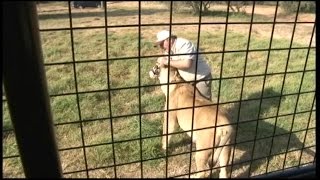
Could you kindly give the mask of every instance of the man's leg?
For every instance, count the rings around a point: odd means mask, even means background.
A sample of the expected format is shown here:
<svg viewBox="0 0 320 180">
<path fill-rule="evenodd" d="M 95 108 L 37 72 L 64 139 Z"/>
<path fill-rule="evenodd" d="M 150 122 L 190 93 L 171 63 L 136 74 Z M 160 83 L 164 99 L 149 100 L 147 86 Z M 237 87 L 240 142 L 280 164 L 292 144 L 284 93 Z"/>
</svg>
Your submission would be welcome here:
<svg viewBox="0 0 320 180">
<path fill-rule="evenodd" d="M 209 100 L 212 100 L 211 88 L 212 82 L 212 75 L 210 74 L 203 79 L 206 81 L 201 81 L 196 84 L 196 86 L 198 90 L 202 96 Z"/>
</svg>

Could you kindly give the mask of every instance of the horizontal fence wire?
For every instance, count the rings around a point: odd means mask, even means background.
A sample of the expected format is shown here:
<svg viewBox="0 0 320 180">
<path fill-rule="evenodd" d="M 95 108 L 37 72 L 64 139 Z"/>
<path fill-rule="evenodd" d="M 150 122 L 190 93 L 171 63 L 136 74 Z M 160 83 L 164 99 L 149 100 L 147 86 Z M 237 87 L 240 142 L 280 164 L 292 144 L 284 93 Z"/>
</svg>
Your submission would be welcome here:
<svg viewBox="0 0 320 180">
<path fill-rule="evenodd" d="M 169 23 L 141 23 L 141 2 L 138 3 L 138 24 L 118 25 L 108 25 L 109 20 L 107 14 L 108 10 L 106 1 L 103 2 L 104 26 L 78 27 L 73 24 L 72 6 L 69 0 L 68 9 L 69 27 L 61 28 L 43 28 L 39 29 L 39 33 L 44 32 L 49 32 L 68 31 L 70 34 L 71 44 L 71 61 L 66 59 L 61 59 L 61 62 L 45 62 L 44 67 L 52 67 L 64 65 L 68 65 L 72 66 L 74 82 L 74 89 L 69 92 L 55 93 L 49 94 L 50 98 L 69 96 L 75 96 L 76 98 L 78 117 L 67 122 L 58 122 L 54 123 L 56 128 L 66 125 L 79 125 L 81 137 L 81 145 L 72 146 L 58 149 L 59 153 L 72 150 L 81 150 L 84 158 L 84 169 L 63 172 L 64 175 L 79 173 L 85 173 L 85 178 L 90 178 L 90 171 L 111 168 L 113 169 L 114 177 L 119 178 L 117 167 L 136 163 L 140 165 L 140 177 L 144 179 L 144 163 L 152 160 L 165 159 L 165 178 L 169 177 L 168 158 L 183 155 L 190 155 L 189 160 L 188 169 L 182 174 L 171 176 L 170 177 L 178 177 L 189 176 L 201 172 L 210 171 L 210 175 L 215 170 L 222 167 L 213 167 L 199 171 L 192 171 L 192 155 L 196 152 L 207 150 L 215 151 L 219 147 L 230 146 L 234 148 L 247 143 L 253 143 L 252 151 L 249 160 L 235 160 L 235 149 L 231 156 L 231 163 L 225 166 L 231 168 L 231 176 L 235 167 L 247 163 L 249 164 L 248 177 L 256 177 L 252 173 L 252 165 L 254 161 L 267 159 L 267 164 L 264 174 L 286 170 L 292 168 L 311 164 L 315 164 L 316 158 L 314 157 L 313 161 L 302 163 L 302 155 L 304 150 L 314 148 L 315 150 L 316 145 L 306 145 L 307 137 L 307 132 L 311 130 L 315 131 L 316 127 L 310 127 L 312 114 L 316 111 L 315 104 L 316 90 L 303 91 L 302 86 L 304 79 L 305 73 L 315 73 L 316 69 L 307 69 L 307 64 L 310 51 L 317 49 L 312 44 L 315 31 L 315 22 L 307 21 L 298 21 L 299 10 L 301 2 L 299 0 L 294 21 L 289 21 L 277 20 L 277 12 L 280 4 L 277 0 L 273 22 L 254 21 L 256 3 L 254 0 L 252 6 L 252 13 L 248 22 L 230 22 L 229 19 L 230 0 L 226 7 L 226 21 L 216 22 L 202 22 L 202 11 L 200 11 L 198 22 L 190 23 L 180 23 L 172 22 L 173 10 L 173 1 L 170 2 L 170 18 Z M 210 51 L 201 51 L 198 48 L 196 53 L 176 54 L 170 54 L 166 56 L 170 57 L 185 55 L 208 55 L 221 54 L 220 75 L 216 78 L 211 77 L 211 81 L 218 81 L 217 103 L 195 106 L 195 94 L 193 98 L 193 107 L 177 108 L 173 108 L 165 110 L 147 111 L 142 111 L 142 88 L 157 87 L 164 85 L 184 83 L 186 82 L 163 83 L 143 84 L 141 78 L 141 64 L 142 60 L 154 59 L 165 55 L 142 55 L 141 28 L 146 27 L 153 27 L 168 26 L 170 34 L 174 26 L 198 26 L 197 39 L 197 48 L 200 46 L 200 30 L 202 25 L 225 25 L 222 50 Z M 217 111 L 223 105 L 231 105 L 233 104 L 239 104 L 237 115 L 237 121 L 226 125 L 217 125 L 184 131 L 168 133 L 168 122 L 169 112 L 180 110 L 191 109 L 194 114 L 195 108 L 217 106 Z M 192 138 L 193 132 L 208 129 L 232 125 L 236 126 L 235 134 L 238 135 L 240 126 L 246 123 L 256 123 L 255 132 L 252 138 L 248 140 L 236 141 L 227 145 L 213 147 L 199 150 L 193 150 Z M 75 38 L 73 32 L 76 30 L 89 30 L 91 29 L 100 29 L 105 30 L 105 49 L 106 53 L 105 58 L 99 59 L 92 59 L 76 60 L 75 55 Z M 188 152 L 170 153 L 167 148 L 163 156 L 148 158 L 143 158 L 143 140 L 166 137 L 166 144 L 168 148 L 168 135 L 176 135 L 185 133 L 191 133 L 191 144 Z M 138 28 L 138 56 L 120 57 L 109 57 L 109 29 Z M 102 89 L 81 91 L 79 88 L 79 82 L 77 75 L 77 65 L 94 63 L 97 62 L 104 62 L 107 70 L 107 88 Z M 110 74 L 110 61 L 118 61 L 131 60 L 138 59 L 138 85 L 127 87 L 111 87 Z M 92 93 L 107 93 L 108 101 L 108 109 L 109 116 L 96 118 L 86 118 L 82 116 L 79 96 Z M 136 113 L 121 115 L 114 115 L 111 108 L 112 97 L 110 93 L 130 89 L 138 89 L 138 101 L 139 111 Z M 119 118 L 132 117 L 139 116 L 139 137 L 122 140 L 115 140 L 114 121 Z M 110 126 L 111 141 L 107 142 L 89 144 L 85 142 L 84 131 L 84 125 L 91 122 L 104 122 Z M 250 25 L 247 42 L 247 47 L 239 50 L 226 50 L 226 43 L 227 39 L 228 25 Z M 155 114 L 157 113 L 166 113 L 167 128 L 166 133 L 155 135 L 142 135 L 142 116 Z M 96 147 L 112 145 L 112 165 L 107 165 L 91 168 L 88 163 L 88 148 Z M 136 160 L 131 162 L 122 163 L 116 162 L 116 154 L 115 145 L 118 144 L 133 141 L 139 141 L 139 154 L 140 160 Z M 254 49 L 250 47 L 252 29 L 252 25 L 272 25 L 272 31 L 268 48 L 258 49 Z M 236 76 L 229 76 L 223 75 L 223 66 L 225 59 L 225 55 L 231 53 L 246 53 L 244 63 L 244 70 L 242 75 Z M 275 25 L 286 24 L 293 25 L 293 29 L 288 48 L 272 48 Z M 232 79 L 241 79 L 240 96 L 239 100 L 221 102 L 221 84 L 223 80 L 230 80 Z M 247 74 L 247 68 L 248 54 L 251 52 L 268 52 L 264 73 Z M 301 47 L 293 47 L 293 42 L 295 34 L 296 26 L 303 24 L 313 24 L 313 28 L 309 46 Z M 246 98 L 243 96 L 245 79 L 251 77 L 263 77 L 262 90 L 260 96 L 256 98 Z M 268 65 L 271 52 L 278 52 L 280 51 L 288 51 L 285 68 L 284 72 L 268 72 Z M 280 95 L 264 95 L 267 76 L 283 75 L 283 80 L 281 86 Z M 288 70 L 291 53 L 296 50 L 307 50 L 306 59 L 303 70 Z M 246 119 L 240 120 L 240 108 L 251 101 L 259 101 L 257 118 Z M 300 80 L 298 92 L 294 93 L 284 93 L 284 88 L 287 75 L 298 73 L 302 73 L 301 82 Z M 271 98 L 277 98 L 278 105 L 275 115 L 264 117 L 260 116 L 263 100 L 273 99 Z M 269 153 L 261 157 L 254 157 L 254 152 L 256 144 L 259 140 L 267 140 L 271 138 L 271 145 Z M 272 135 L 258 137 L 259 123 L 269 119 L 275 119 Z M 280 113 L 281 100 L 290 96 L 297 96 L 293 113 Z M 299 111 L 298 109 L 299 97 L 307 94 L 314 94 L 311 109 Z M 284 152 L 272 153 L 275 138 L 282 136 L 289 136 L 288 141 Z M 288 131 L 276 134 L 277 123 L 281 117 L 288 117 L 292 116 L 292 122 Z M 305 114 L 309 112 L 307 127 L 298 130 L 294 130 L 294 124 L 297 115 Z M 281 169 L 270 171 L 269 170 L 271 156 L 284 155 L 284 160 Z M 305 132 L 301 148 L 290 149 L 290 140 L 295 133 L 302 133 Z M 289 153 L 300 151 L 298 165 L 290 167 L 285 167 L 287 158 Z M 19 158 L 19 154 L 7 155 L 2 157 L 3 160 Z M 3 133 L 12 133 L 14 129 L 4 128 Z M 3 103 L 6 103 L 6 99 L 3 95 Z M 202 0 L 199 7 L 203 6 Z M 194 127 L 193 120 L 191 127 Z M 166 102 L 168 107 L 169 101 Z M 217 119 L 218 113 L 215 114 Z M 188 83 L 193 81 L 185 81 Z M 167 91 L 169 95 L 169 87 Z"/>
<path fill-rule="evenodd" d="M 70 3 L 71 3 L 69 0 L 68 5 L 69 18 L 70 32 L 71 44 L 73 67 L 74 80 L 75 86 L 76 96 L 77 108 L 80 122 L 81 121 L 82 121 L 81 111 L 80 104 L 78 89 L 78 83 L 76 73 L 75 55 L 75 51 L 74 44 L 75 46 L 74 40 L 72 18 L 71 7 Z M 81 141 L 83 148 L 82 147 L 84 158 L 84 162 L 86 169 L 88 169 L 88 165 L 86 153 L 86 149 L 84 148 L 85 142 L 83 134 L 83 125 L 82 123 L 78 123 L 80 124 L 81 140 Z M 89 177 L 89 173 L 90 172 L 86 171 L 86 176 Z"/>
<path fill-rule="evenodd" d="M 111 108 L 109 108 L 110 119 L 111 137 L 111 141 L 114 142 L 114 134 L 113 125 L 112 112 Z M 110 58 L 109 57 L 108 44 L 108 29 L 107 27 L 105 28 L 106 52 L 106 59 Z M 106 26 L 108 23 L 107 12 L 107 6 L 105 1 L 104 3 L 104 8 L 105 22 Z M 115 153 L 114 143 L 112 145 L 113 163 L 116 164 Z M 109 99 L 108 103 L 109 107 L 111 107 L 111 93 L 109 89 L 108 94 L 108 99 Z M 107 77 L 108 88 L 109 86 L 110 88 L 110 75 L 108 72 Z M 110 72 L 109 65 L 109 61 L 106 61 L 107 71 Z M 114 169 L 114 177 L 117 178 L 117 170 L 115 166 Z"/>
<path fill-rule="evenodd" d="M 94 170 L 103 169 L 107 168 L 114 167 L 114 168 L 120 166 L 132 164 L 144 162 L 161 159 L 165 159 L 167 156 L 161 156 L 163 157 L 158 157 L 140 160 L 125 163 L 121 163 L 114 165 L 102 166 L 94 168 L 90 168 L 76 171 L 64 172 L 64 174 L 70 174 L 80 172 L 90 171 Z M 315 147 L 315 145 L 311 146 L 309 146 L 297 149 L 290 150 L 286 152 L 276 153 L 272 154 L 272 156 L 283 155 L 287 153 L 293 152 L 300 151 L 302 152 L 303 150 Z M 236 165 L 240 165 L 245 163 L 249 163 L 252 161 L 260 160 L 263 159 L 271 157 L 269 156 L 265 156 L 257 158 L 256 158 L 249 160 L 245 160 L 238 162 L 234 163 L 233 166 Z M 172 154 L 168 155 L 168 157 L 173 157 L 188 154 L 190 154 L 190 152 L 181 152 L 183 153 Z M 80 149 L 84 147 L 79 147 L 77 148 L 71 148 L 63 150 L 59 150 L 60 152 L 75 149 Z M 213 148 L 205 148 L 207 149 L 196 150 L 190 151 L 192 152 L 196 152 L 206 150 L 210 150 Z M 12 156 L 2 159 L 16 158 L 20 157 L 18 155 L 16 156 Z M 303 164 L 302 163 L 299 165 L 309 164 L 314 164 L 313 160 L 312 162 L 305 163 Z M 213 167 L 213 169 L 217 169 L 221 167 Z M 228 165 L 226 167 L 230 166 L 232 165 Z M 233 145 L 235 144 L 231 144 L 229 145 Z M 85 147 L 89 147 L 91 146 L 87 146 Z M 196 172 L 200 172 L 202 171 L 198 171 Z M 237 143 L 240 144 L 242 143 Z M 211 169 L 206 169 L 209 170 Z M 189 174 L 184 174 L 187 175 Z"/>
<path fill-rule="evenodd" d="M 190 109 L 193 107 L 186 107 L 184 108 L 173 108 L 166 111 L 164 110 L 157 111 L 143 112 L 134 114 L 120 115 L 116 116 L 112 116 L 112 118 L 113 118 L 134 117 L 135 116 L 152 114 L 165 112 L 170 111 L 182 110 L 186 109 Z M 56 126 L 72 124 L 77 124 L 83 121 L 87 123 L 90 122 L 105 120 L 110 120 L 111 118 L 109 117 L 104 117 L 100 118 L 84 119 L 82 121 L 76 120 L 71 121 L 69 122 L 59 123 L 55 123 Z M 289 115 L 300 114 L 309 112 L 313 112 L 317 111 L 314 109 L 313 109 L 306 111 L 302 111 L 293 113 L 289 113 L 276 116 L 270 116 L 263 118 L 256 119 L 243 121 L 244 122 L 239 122 L 240 124 L 252 121 L 261 120 L 278 117 L 289 116 Z M 253 98 L 249 99 L 244 99 L 240 101 L 232 101 L 216 103 L 209 104 L 205 105 L 195 106 L 194 107 L 203 107 L 217 105 L 222 105 L 231 104 L 249 101 L 260 100 L 260 98 Z M 311 93 L 315 93 L 317 91 L 305 91 L 307 92 L 293 93 L 275 96 L 273 96 L 262 98 L 264 99 L 279 98 L 282 96 L 289 96 L 305 94 Z M 3 129 L 3 132 L 8 132 L 13 131 L 13 129 Z M 218 127 L 220 126 L 215 126 Z"/>
<path fill-rule="evenodd" d="M 248 50 L 230 50 L 216 51 L 204 52 L 194 53 L 182 54 L 169 55 L 172 56 L 184 55 L 197 54 L 207 55 L 210 54 L 215 54 L 238 53 L 250 52 L 269 51 L 273 51 L 292 50 L 307 50 L 310 48 L 315 49 L 317 48 L 312 46 L 310 47 L 301 47 L 283 48 L 279 48 L 261 49 L 251 49 L 247 51 Z M 114 58 L 102 59 L 84 60 L 77 60 L 79 61 L 75 62 L 76 64 L 87 63 L 100 62 L 112 60 L 115 61 L 120 60 L 124 60 L 137 59 L 136 55 L 131 57 L 124 57 Z M 72 62 L 64 61 L 66 62 L 45 63 L 46 66 L 55 65 L 66 65 L 74 63 Z M 151 55 L 149 56 L 143 56 L 139 57 L 142 59 L 145 58 L 152 58 L 159 57 L 163 57 L 163 55 Z"/>
<path fill-rule="evenodd" d="M 157 84 L 150 84 L 146 85 L 134 86 L 126 87 L 112 88 L 96 90 L 84 91 L 80 91 L 76 93 L 67 93 L 51 94 L 50 97 L 54 97 L 70 95 L 82 94 L 93 93 L 106 92 L 111 91 L 115 91 L 133 89 L 143 88 L 154 87 L 158 87 L 162 85 L 168 85 L 168 83 L 159 83 Z M 275 73 L 257 74 L 253 75 L 237 76 L 224 77 L 218 78 L 210 78 L 210 80 L 214 81 L 223 80 L 227 80 L 240 78 L 247 77 L 251 77 L 270 76 L 280 75 L 289 74 L 301 73 L 310 72 L 316 72 L 315 68 L 314 70 L 295 71 L 291 71 L 286 73 L 279 72 Z M 173 82 L 169 84 L 182 84 L 188 82 L 194 82 L 192 81 L 186 81 L 182 82 Z M 302 93 L 315 92 L 313 91 L 306 91 L 304 92 L 300 92 Z M 287 95 L 289 94 L 283 94 L 283 96 Z M 199 80 L 199 82 L 202 81 L 204 80 Z M 277 96 L 272 96 L 275 97 Z"/>
<path fill-rule="evenodd" d="M 252 29 L 252 25 L 254 14 L 255 5 L 255 1 L 253 1 L 251 20 L 249 31 L 248 39 L 248 43 L 246 53 L 244 69 L 242 79 L 242 84 L 240 92 L 240 99 L 238 113 L 238 117 L 240 116 L 240 112 L 242 103 L 242 96 L 244 87 L 244 83 L 246 75 L 246 70 L 248 58 L 248 52 L 250 45 L 250 41 Z M 233 170 L 234 164 L 235 150 L 232 153 L 232 158 L 231 162 L 232 166 L 231 165 L 231 170 L 230 177 L 231 175 Z M 259 117 L 261 106 L 263 93 L 261 92 L 260 101 L 260 106 L 258 112 L 258 117 Z M 238 132 L 239 124 L 237 124 L 235 132 L 235 136 L 237 137 Z M 264 93 L 264 90 L 265 80 L 267 76 L 264 76 L 264 80 L 262 90 Z M 268 62 L 268 58 L 267 56 L 267 61 L 265 70 L 265 74 L 267 72 Z M 277 3 L 275 13 L 276 15 L 278 5 L 278 1 Z M 256 128 L 258 128 L 258 121 L 256 121 L 257 123 Z M 270 41 L 269 48 L 270 49 L 271 47 L 271 43 Z M 237 120 L 237 123 L 239 123 L 239 117 Z M 273 23 L 273 29 L 271 30 L 274 30 L 274 25 Z M 269 53 L 268 56 L 270 54 L 270 51 L 267 52 Z M 237 146 L 232 147 L 235 149 L 235 147 Z M 271 40 L 272 42 L 272 37 Z M 251 168 L 251 165 L 250 166 Z"/>
<path fill-rule="evenodd" d="M 103 169 L 108 168 L 121 166 L 126 165 L 139 163 L 144 162 L 161 159 L 165 159 L 167 157 L 165 156 L 162 157 L 152 158 L 144 160 L 139 160 L 131 162 L 118 164 L 116 165 L 103 166 L 95 168 L 89 168 L 88 171 L 96 170 L 99 169 Z M 251 160 L 246 160 L 232 164 L 235 165 L 240 165 L 245 163 L 249 163 L 252 161 L 254 161 L 264 159 L 269 157 L 270 156 L 265 156 L 263 157 L 255 158 Z M 273 156 L 279 155 L 283 155 L 287 153 L 294 152 L 299 150 L 303 150 L 315 146 L 309 146 L 311 147 L 307 147 L 299 149 L 293 150 L 289 150 L 288 152 L 280 153 L 273 154 Z M 206 170 L 192 172 L 191 174 L 198 173 L 196 172 L 208 171 L 212 169 L 214 170 L 223 167 L 228 167 L 232 165 L 226 165 L 228 166 L 215 167 L 208 169 L 204 169 Z M 168 157 L 172 157 L 186 154 L 190 154 L 190 152 L 183 152 L 185 153 L 174 154 L 168 155 Z M 74 171 L 68 172 L 64 172 L 64 174 L 70 174 L 79 172 L 83 172 L 87 171 L 85 169 L 83 170 Z M 291 166 L 293 167 L 286 168 L 279 170 L 271 171 L 267 173 L 266 174 L 283 170 L 295 167 L 300 167 L 298 166 Z M 308 163 L 303 163 L 299 165 L 301 166 L 309 164 L 315 164 L 312 162 L 306 162 Z M 176 176 L 172 176 L 174 177 L 178 177 L 188 175 L 190 174 L 188 173 L 185 174 Z M 209 148 L 210 151 L 212 149 L 210 148 Z M 191 151 L 194 152 L 198 152 L 196 151 Z M 207 149 L 203 149 L 203 150 L 207 150 Z M 252 177 L 254 177 L 253 175 Z"/>
<path fill-rule="evenodd" d="M 121 28 L 136 27 L 140 26 L 143 27 L 147 27 L 152 26 L 150 27 L 157 26 L 171 26 L 169 25 L 176 26 L 180 26 L 185 25 L 183 26 L 192 25 L 199 25 L 199 23 L 174 23 L 170 24 L 166 23 L 162 23 L 158 24 L 147 24 L 135 25 L 137 24 L 129 25 L 113 25 L 101 26 L 81 27 L 73 27 L 72 29 L 74 30 L 94 29 L 100 29 L 109 28 L 107 29 L 116 28 Z M 41 32 L 52 31 L 61 31 L 72 30 L 70 29 L 72 28 L 50 28 L 46 29 L 40 29 Z M 314 22 L 275 22 L 275 24 L 314 24 Z M 201 22 L 201 25 L 223 25 L 227 23 L 225 22 L 209 22 L 211 23 L 205 22 Z M 247 24 L 250 26 L 251 22 L 228 22 L 228 24 L 233 25 L 243 24 L 245 25 Z M 252 23 L 253 24 L 274 24 L 274 22 L 252 22 Z"/>
<path fill-rule="evenodd" d="M 80 149 L 84 147 L 93 147 L 105 145 L 110 145 L 120 143 L 128 142 L 132 141 L 149 139 L 153 138 L 162 137 L 168 135 L 175 135 L 184 133 L 191 132 L 191 130 L 187 131 L 177 132 L 170 133 L 163 135 L 157 135 L 149 136 L 138 138 L 130 139 L 126 140 L 114 141 L 105 143 L 93 144 L 89 145 L 72 147 L 68 148 L 62 148 L 58 150 L 60 151 L 64 151 L 76 149 Z M 307 130 L 312 130 L 317 129 L 314 127 L 310 127 L 312 128 L 308 128 L 300 130 L 296 130 L 291 132 L 279 134 L 276 135 L 259 138 L 255 139 L 257 140 L 261 140 L 270 138 L 275 137 L 292 134 L 294 133 L 303 132 Z M 236 143 L 232 143 L 232 145 L 245 144 L 243 143 L 253 142 L 253 140 L 247 140 L 245 141 L 238 142 Z M 213 128 L 215 128 L 215 126 L 211 126 L 213 127 L 210 127 L 195 129 L 192 131 L 198 131 Z M 3 159 L 5 159 L 15 157 L 19 157 L 19 155 L 11 155 L 9 156 L 4 156 Z M 258 121 L 256 120 L 252 120 L 252 122 Z M 310 147 L 316 147 L 314 146 L 316 145 L 312 146 Z M 241 122 L 238 123 L 241 124 Z M 248 123 L 247 121 L 246 123 Z M 219 125 L 218 127 L 220 127 Z M 192 152 L 194 152 L 193 150 Z"/>
<path fill-rule="evenodd" d="M 105 120 L 110 120 L 110 117 L 104 117 L 100 118 L 84 119 L 81 121 L 77 120 L 73 120 L 69 122 L 59 123 L 55 123 L 56 126 L 62 125 L 75 124 L 82 122 L 82 121 L 87 122 L 91 122 Z M 225 102 L 215 103 L 204 105 L 199 105 L 193 107 L 196 107 L 203 107 L 217 105 L 224 105 L 238 103 L 242 102 L 260 100 L 260 98 L 251 98 L 249 99 L 243 99 L 240 101 L 229 101 Z M 164 110 L 160 110 L 158 111 L 154 111 L 137 113 L 133 114 L 122 115 L 112 116 L 112 118 L 116 118 L 131 117 L 142 115 L 146 115 L 158 113 L 167 112 Z M 261 120 L 266 119 L 278 117 L 288 116 L 290 115 L 306 113 L 315 111 L 316 110 L 312 109 L 308 111 L 301 111 L 293 113 L 289 113 L 276 116 L 270 116 L 260 119 L 262 118 L 252 120 L 248 120 L 243 122 L 239 122 L 239 123 L 243 123 L 251 121 Z M 274 96 L 270 96 L 262 98 L 263 99 L 280 98 L 281 96 L 285 97 L 286 96 L 290 96 L 299 95 L 303 94 L 316 93 L 316 91 L 307 91 L 303 92 L 297 93 L 292 93 Z M 187 107 L 183 108 L 173 108 L 168 110 L 169 112 L 172 111 L 188 109 L 191 109 L 192 107 Z M 13 129 L 3 129 L 3 132 L 8 132 L 13 131 Z M 75 93 L 71 93 L 73 94 L 66 94 L 69 95 L 75 95 Z M 86 93 L 94 93 L 90 91 Z M 97 91 L 100 92 L 106 92 L 104 91 Z M 57 95 L 60 96 L 64 96 L 62 95 Z M 54 97 L 56 96 L 51 96 Z"/>
</svg>

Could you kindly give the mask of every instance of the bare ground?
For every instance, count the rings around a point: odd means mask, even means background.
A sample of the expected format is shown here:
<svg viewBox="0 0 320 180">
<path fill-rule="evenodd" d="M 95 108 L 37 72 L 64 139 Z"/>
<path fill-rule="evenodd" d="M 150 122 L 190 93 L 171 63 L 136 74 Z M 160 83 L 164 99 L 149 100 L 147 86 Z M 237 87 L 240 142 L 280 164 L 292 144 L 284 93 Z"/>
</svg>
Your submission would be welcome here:
<svg viewBox="0 0 320 180">
<path fill-rule="evenodd" d="M 139 19 L 138 12 L 138 2 L 120 2 L 114 3 L 108 3 L 107 7 L 108 17 L 107 21 L 108 25 L 122 25 L 137 24 Z M 161 4 L 153 2 L 141 2 L 141 24 L 162 23 L 170 23 L 170 13 L 167 7 Z M 71 8 L 73 16 L 74 17 L 80 16 L 84 12 L 88 13 L 92 16 L 90 17 L 81 16 L 81 18 L 73 18 L 73 27 L 105 26 L 105 21 L 103 9 L 97 8 L 91 8 L 79 9 Z M 296 24 L 294 40 L 304 45 L 309 45 L 313 24 L 311 23 Z M 51 7 L 46 4 L 38 4 L 38 12 L 40 16 L 52 14 L 68 14 L 68 8 L 67 3 L 60 2 Z M 276 24 L 273 37 L 275 39 L 285 39 L 290 40 L 292 37 L 293 23 L 289 24 Z M 252 33 L 255 37 L 266 38 L 270 38 L 271 36 L 272 24 L 254 24 L 252 27 Z M 254 14 L 265 18 L 269 22 L 273 22 L 275 11 L 275 6 L 268 6 L 256 5 L 255 8 Z M 198 23 L 200 18 L 188 15 L 187 19 L 185 14 L 181 15 L 177 14 L 172 14 L 172 23 L 179 22 L 186 23 L 191 22 Z M 249 25 L 234 25 L 228 24 L 228 30 L 247 35 L 249 32 Z M 141 28 L 146 38 L 153 39 L 155 32 L 162 28 L 169 28 L 167 27 L 143 27 Z M 279 7 L 277 15 L 277 22 L 294 22 L 295 18 L 295 14 L 285 16 Z M 174 26 L 173 29 L 179 36 L 179 32 L 197 32 L 198 26 Z M 65 26 L 69 27 L 69 20 L 65 18 L 65 21 L 57 24 L 53 24 L 49 22 L 40 22 L 40 28 L 49 28 Z M 297 21 L 300 22 L 315 22 L 315 14 L 299 13 Z M 201 29 L 213 32 L 225 30 L 225 25 L 203 25 Z M 219 16 L 204 16 L 201 22 L 225 22 L 226 18 Z M 229 22 L 237 22 L 242 21 L 249 22 L 252 9 L 253 8 L 249 6 L 245 8 L 248 17 L 244 19 L 238 18 L 234 19 L 230 17 Z M 226 6 L 216 5 L 209 10 L 213 11 L 220 11 L 225 10 Z M 128 31 L 125 29 L 117 29 L 113 28 L 108 31 Z M 315 46 L 315 40 L 313 40 L 312 45 Z"/>
</svg>

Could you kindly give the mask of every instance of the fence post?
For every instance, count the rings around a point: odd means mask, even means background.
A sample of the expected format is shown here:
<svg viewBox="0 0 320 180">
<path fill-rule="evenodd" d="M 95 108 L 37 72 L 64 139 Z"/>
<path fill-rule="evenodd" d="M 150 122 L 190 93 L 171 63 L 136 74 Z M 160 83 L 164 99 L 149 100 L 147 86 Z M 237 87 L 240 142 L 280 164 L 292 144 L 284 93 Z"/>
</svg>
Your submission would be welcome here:
<svg viewBox="0 0 320 180">
<path fill-rule="evenodd" d="M 7 97 L 9 109 L 23 167 L 26 178 L 62 178 L 61 166 L 55 141 L 54 130 L 51 113 L 45 73 L 44 68 L 40 40 L 38 21 L 35 2 L 10 2 L 8 1 L 3 3 L 3 36 L 2 34 L 4 59 L 3 76 L 5 91 Z"/>
</svg>

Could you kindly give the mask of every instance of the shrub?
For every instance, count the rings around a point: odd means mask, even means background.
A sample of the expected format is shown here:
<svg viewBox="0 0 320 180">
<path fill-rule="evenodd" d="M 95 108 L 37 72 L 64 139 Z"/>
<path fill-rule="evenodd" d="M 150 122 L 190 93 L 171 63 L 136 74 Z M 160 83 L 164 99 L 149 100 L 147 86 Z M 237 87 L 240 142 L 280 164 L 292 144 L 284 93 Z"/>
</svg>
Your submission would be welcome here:
<svg viewBox="0 0 320 180">
<path fill-rule="evenodd" d="M 296 1 L 281 1 L 280 4 L 280 8 L 282 8 L 284 12 L 288 14 L 289 13 L 293 13 L 297 11 L 298 6 L 298 2 Z M 315 9 L 316 9 L 315 5 L 315 1 L 301 1 L 300 8 L 300 12 L 315 13 Z"/>
<path fill-rule="evenodd" d="M 201 1 L 173 1 L 173 6 L 172 8 L 175 13 L 180 11 L 182 7 L 192 8 L 191 9 L 193 14 L 199 15 L 200 11 L 200 9 Z M 204 13 L 208 12 L 208 10 L 212 2 L 213 1 L 202 1 L 202 12 Z M 171 2 L 169 1 L 159 1 L 164 4 L 170 9 Z"/>
<path fill-rule="evenodd" d="M 235 12 L 245 12 L 245 7 L 250 3 L 247 1 L 231 1 L 230 4 L 230 6 L 229 6 L 232 11 Z M 226 1 L 225 2 L 228 6 L 228 1 Z"/>
</svg>

